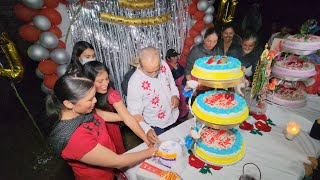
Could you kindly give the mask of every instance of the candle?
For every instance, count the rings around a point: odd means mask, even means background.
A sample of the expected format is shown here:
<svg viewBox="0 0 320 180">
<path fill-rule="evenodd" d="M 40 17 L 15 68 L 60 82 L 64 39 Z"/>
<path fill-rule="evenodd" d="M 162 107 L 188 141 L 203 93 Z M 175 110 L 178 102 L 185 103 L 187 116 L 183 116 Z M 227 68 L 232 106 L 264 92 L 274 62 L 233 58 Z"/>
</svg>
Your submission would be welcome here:
<svg viewBox="0 0 320 180">
<path fill-rule="evenodd" d="M 289 140 L 293 140 L 299 132 L 300 131 L 300 127 L 298 123 L 292 121 L 287 124 L 286 134 L 286 138 Z"/>
</svg>

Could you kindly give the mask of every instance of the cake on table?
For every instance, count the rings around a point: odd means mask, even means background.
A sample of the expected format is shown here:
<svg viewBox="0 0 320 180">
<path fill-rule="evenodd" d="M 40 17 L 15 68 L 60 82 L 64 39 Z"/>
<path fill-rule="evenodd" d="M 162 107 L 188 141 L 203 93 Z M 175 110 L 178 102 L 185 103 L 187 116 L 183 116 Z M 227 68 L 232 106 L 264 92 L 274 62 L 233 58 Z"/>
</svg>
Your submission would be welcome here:
<svg viewBox="0 0 320 180">
<path fill-rule="evenodd" d="M 249 111 L 245 99 L 233 92 L 227 92 L 223 90 L 215 90 L 211 91 L 207 91 L 206 93 L 198 95 L 194 102 L 192 106 L 192 110 L 197 117 L 204 121 L 210 123 L 224 125 L 228 125 L 240 123 L 244 121 L 248 117 Z"/>
<path fill-rule="evenodd" d="M 316 74 L 315 66 L 312 63 L 303 61 L 304 60 L 299 60 L 297 56 L 294 56 L 292 55 L 285 58 L 282 59 L 284 60 L 276 61 L 274 64 L 272 68 L 272 73 L 278 75 L 283 76 L 287 76 L 299 78 L 307 78 L 312 76 Z"/>
<path fill-rule="evenodd" d="M 242 136 L 236 129 L 225 130 L 221 130 L 213 129 L 206 126 L 201 132 L 201 136 L 200 141 L 198 141 L 195 147 L 195 155 L 202 159 L 211 164 L 220 165 L 228 165 L 233 164 L 242 159 L 245 153 L 245 147 Z"/>
<path fill-rule="evenodd" d="M 269 91 L 267 94 L 267 99 L 272 102 L 276 104 L 288 107 L 297 108 L 302 107 L 306 105 L 306 94 L 303 90 L 284 84 L 282 85 L 277 86 L 274 92 Z"/>
<path fill-rule="evenodd" d="M 238 79 L 242 77 L 243 77 L 243 73 L 241 70 L 241 63 L 238 59 L 228 56 L 220 56 L 219 55 L 215 56 L 203 57 L 196 60 L 192 70 L 191 73 L 194 77 L 196 77 L 200 79 L 209 80 L 219 81 L 220 80 L 231 80 Z"/>
<path fill-rule="evenodd" d="M 312 34 L 304 35 L 297 34 L 295 35 L 291 35 L 286 38 L 283 42 L 283 48 L 288 49 L 292 49 L 308 51 L 314 51 L 320 49 L 320 38 L 319 36 L 311 35 Z"/>
</svg>

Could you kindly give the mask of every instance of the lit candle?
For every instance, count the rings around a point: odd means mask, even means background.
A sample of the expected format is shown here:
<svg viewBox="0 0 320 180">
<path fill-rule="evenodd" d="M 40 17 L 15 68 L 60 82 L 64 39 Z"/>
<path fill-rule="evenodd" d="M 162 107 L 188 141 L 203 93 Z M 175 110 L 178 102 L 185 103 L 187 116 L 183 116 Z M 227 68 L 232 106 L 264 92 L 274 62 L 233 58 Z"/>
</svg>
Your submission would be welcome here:
<svg viewBox="0 0 320 180">
<path fill-rule="evenodd" d="M 300 127 L 298 123 L 291 121 L 293 122 L 289 122 L 287 125 L 286 134 L 286 138 L 289 140 L 293 140 L 299 132 L 300 131 Z"/>
</svg>

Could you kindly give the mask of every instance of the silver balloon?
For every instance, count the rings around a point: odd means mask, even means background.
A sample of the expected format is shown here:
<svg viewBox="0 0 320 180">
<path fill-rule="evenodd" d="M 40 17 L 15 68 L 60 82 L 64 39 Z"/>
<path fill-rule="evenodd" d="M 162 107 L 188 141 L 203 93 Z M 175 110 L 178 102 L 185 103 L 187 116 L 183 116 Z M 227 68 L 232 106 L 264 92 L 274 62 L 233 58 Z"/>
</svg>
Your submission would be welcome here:
<svg viewBox="0 0 320 180">
<path fill-rule="evenodd" d="M 197 45 L 201 43 L 202 43 L 203 39 L 201 35 L 199 35 L 195 37 L 194 40 L 195 44 Z"/>
<path fill-rule="evenodd" d="M 214 6 L 212 5 L 210 5 L 205 12 L 207 14 L 213 14 L 215 10 Z"/>
<path fill-rule="evenodd" d="M 48 59 L 49 57 L 49 51 L 45 48 L 40 45 L 35 44 L 33 45 L 32 45 L 28 48 L 27 53 L 30 58 L 35 61 L 39 61 L 41 60 Z"/>
<path fill-rule="evenodd" d="M 212 23 L 213 19 L 213 15 L 209 14 L 206 14 L 203 19 L 203 20 L 205 24 L 209 24 Z"/>
<path fill-rule="evenodd" d="M 203 38 L 208 28 L 204 28 L 201 32 L 201 35 Z"/>
<path fill-rule="evenodd" d="M 36 68 L 35 72 L 36 76 L 40 79 L 44 79 L 44 74 L 40 72 L 38 68 Z"/>
<path fill-rule="evenodd" d="M 46 31 L 50 29 L 51 27 L 51 23 L 49 19 L 46 16 L 38 15 L 33 18 L 33 22 L 34 26 L 43 31 Z"/>
<path fill-rule="evenodd" d="M 208 8 L 209 4 L 207 0 L 201 0 L 197 3 L 197 7 L 199 11 L 204 11 Z"/>
<path fill-rule="evenodd" d="M 65 64 L 69 62 L 69 56 L 65 49 L 56 49 L 52 51 L 50 55 L 50 58 L 55 62 L 58 64 Z"/>
<path fill-rule="evenodd" d="M 26 6 L 33 9 L 41 9 L 43 7 L 44 3 L 44 1 L 42 0 L 22 0 L 22 3 Z"/>
<path fill-rule="evenodd" d="M 56 48 L 59 42 L 59 40 L 56 35 L 50 32 L 43 32 L 42 34 L 41 32 L 40 38 L 40 42 L 43 47 L 53 49 L 51 48 Z"/>
<path fill-rule="evenodd" d="M 52 94 L 53 92 L 54 91 L 50 89 L 43 84 L 45 83 L 42 83 L 41 86 L 41 91 L 45 93 L 46 94 Z"/>
<path fill-rule="evenodd" d="M 67 0 L 70 4 L 76 3 L 80 0 Z"/>
<path fill-rule="evenodd" d="M 65 74 L 68 64 L 62 64 L 64 65 L 59 65 L 57 68 L 56 74 L 60 77 Z"/>
</svg>

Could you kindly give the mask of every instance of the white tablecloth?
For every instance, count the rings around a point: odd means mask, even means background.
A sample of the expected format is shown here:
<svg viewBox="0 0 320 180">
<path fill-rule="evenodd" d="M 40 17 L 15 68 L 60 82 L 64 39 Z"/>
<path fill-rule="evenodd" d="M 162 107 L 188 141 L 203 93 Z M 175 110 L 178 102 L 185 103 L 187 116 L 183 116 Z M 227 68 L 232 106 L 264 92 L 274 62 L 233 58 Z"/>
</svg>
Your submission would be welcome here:
<svg viewBox="0 0 320 180">
<path fill-rule="evenodd" d="M 304 175 L 304 171 L 303 162 L 309 162 L 307 158 L 309 156 L 319 157 L 320 151 L 320 142 L 310 137 L 308 133 L 313 125 L 315 119 L 320 118 L 320 97 L 311 94 L 308 98 L 307 107 L 296 109 L 287 108 L 274 105 L 269 105 L 266 113 L 267 117 L 271 119 L 276 126 L 272 126 L 271 132 L 265 133 L 261 136 L 252 134 L 248 131 L 240 130 L 246 144 L 246 153 L 243 159 L 234 165 L 226 166 L 217 171 L 211 169 L 212 174 L 209 173 L 205 174 L 200 173 L 199 170 L 191 166 L 187 162 L 185 170 L 180 175 L 184 180 L 194 179 L 192 180 L 207 179 L 230 180 L 238 180 L 240 175 L 242 174 L 242 168 L 245 163 L 252 162 L 260 167 L 262 174 L 262 179 L 269 180 L 300 180 Z M 190 129 L 195 123 L 194 118 L 187 121 L 159 136 L 160 140 L 178 139 L 182 139 L 189 133 Z M 293 141 L 288 141 L 284 136 L 283 131 L 286 125 L 289 120 L 294 120 L 300 123 L 302 130 Z M 136 174 L 139 164 L 132 167 L 125 172 L 130 180 L 137 179 Z M 146 148 L 146 144 L 142 144 L 127 152 L 135 152 Z M 247 168 L 249 173 L 256 173 L 256 169 L 251 166 Z M 246 120 L 250 121 L 251 116 Z"/>
</svg>

